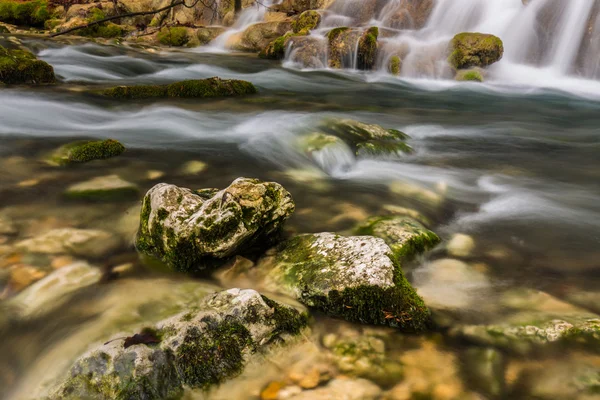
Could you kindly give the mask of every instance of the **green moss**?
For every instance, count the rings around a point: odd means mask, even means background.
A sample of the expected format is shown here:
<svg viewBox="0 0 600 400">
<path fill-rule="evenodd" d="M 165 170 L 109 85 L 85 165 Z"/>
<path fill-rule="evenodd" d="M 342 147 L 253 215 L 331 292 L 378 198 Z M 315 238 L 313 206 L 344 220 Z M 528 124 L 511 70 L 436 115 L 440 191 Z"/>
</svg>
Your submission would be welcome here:
<svg viewBox="0 0 600 400">
<path fill-rule="evenodd" d="M 201 321 L 207 326 L 203 331 L 196 327 L 189 327 L 182 342 L 176 353 L 176 367 L 183 382 L 193 388 L 207 389 L 241 373 L 244 365 L 244 353 L 254 351 L 254 345 L 250 332 L 240 323 L 228 320 L 220 321 L 210 318 L 206 318 Z"/>
<path fill-rule="evenodd" d="M 46 20 L 50 19 L 51 16 L 48 10 L 48 6 L 46 1 L 36 0 L 23 2 L 15 1 L 0 1 L 0 21 L 17 25 L 39 27 L 43 27 Z"/>
<path fill-rule="evenodd" d="M 501 59 L 504 51 L 502 40 L 493 35 L 478 33 L 474 33 L 464 32 L 456 35 L 451 41 L 449 46 L 450 54 L 448 58 L 448 63 L 456 69 L 463 69 L 471 67 L 486 67 L 496 62 Z"/>
<path fill-rule="evenodd" d="M 396 76 L 400 75 L 402 62 L 399 56 L 392 56 L 389 61 L 388 69 L 391 74 Z"/>
<path fill-rule="evenodd" d="M 400 153 L 404 153 L 409 154 L 413 152 L 412 147 L 407 144 L 403 142 L 393 141 L 386 141 L 382 140 L 378 141 L 372 140 L 374 141 L 368 141 L 357 144 L 357 154 L 364 155 L 378 156 L 383 155 L 394 155 Z"/>
<path fill-rule="evenodd" d="M 0 82 L 7 84 L 20 84 L 27 83 L 32 84 L 53 83 L 55 79 L 53 67 L 45 62 L 37 59 L 32 53 L 24 50 L 8 50 L 0 45 Z"/>
<path fill-rule="evenodd" d="M 84 28 L 77 31 L 77 35 L 97 38 L 114 38 L 123 36 L 127 33 L 126 29 L 111 22 L 103 23 Z M 99 21 L 107 17 L 106 13 L 102 10 L 97 8 L 92 8 L 89 12 L 89 16 L 87 19 L 87 23 Z"/>
<path fill-rule="evenodd" d="M 376 59 L 377 47 L 377 41 L 379 30 L 377 27 L 372 27 L 367 30 L 360 39 L 358 43 L 357 65 L 358 69 L 365 70 L 370 70 L 374 67 Z"/>
<path fill-rule="evenodd" d="M 106 96 L 121 99 L 134 99 L 159 98 L 169 97 L 172 98 L 204 98 L 215 97 L 236 96 L 252 94 L 257 92 L 253 84 L 249 82 L 238 80 L 225 80 L 216 77 L 200 80 L 191 80 L 178 82 L 167 85 L 150 85 L 128 86 L 122 86 L 106 89 L 102 94 Z"/>
<path fill-rule="evenodd" d="M 9 34 L 10 32 L 10 31 L 6 26 L 0 25 L 0 34 Z"/>
<path fill-rule="evenodd" d="M 341 34 L 349 29 L 348 27 L 337 27 L 328 32 L 327 36 L 330 43 L 334 40 Z"/>
<path fill-rule="evenodd" d="M 319 24 L 321 20 L 321 15 L 316 11 L 312 10 L 308 10 L 299 15 L 297 19 L 292 22 L 292 28 L 294 33 L 301 33 L 308 34 L 309 31 L 316 28 Z"/>
<path fill-rule="evenodd" d="M 291 37 L 298 36 L 306 35 L 308 33 L 295 33 L 289 32 L 284 35 L 274 40 L 266 47 L 259 53 L 259 57 L 265 59 L 282 60 L 285 56 L 288 41 Z"/>
<path fill-rule="evenodd" d="M 189 42 L 191 38 L 189 36 L 186 28 L 182 27 L 164 27 L 157 35 L 157 39 L 161 44 L 170 46 L 174 46 L 178 47 L 183 46 Z"/>
<path fill-rule="evenodd" d="M 125 151 L 125 147 L 119 142 L 113 139 L 108 139 L 101 141 L 81 141 L 68 144 L 58 149 L 51 157 L 51 161 L 59 165 L 69 165 L 88 162 L 94 160 L 100 160 L 115 157 L 121 154 Z"/>
<path fill-rule="evenodd" d="M 268 306 L 273 309 L 272 319 L 271 324 L 277 328 L 273 332 L 273 336 L 283 333 L 288 333 L 294 335 L 299 334 L 302 329 L 307 326 L 309 318 L 308 312 L 298 312 L 295 308 L 283 306 L 265 296 L 261 296 Z"/>
<path fill-rule="evenodd" d="M 459 70 L 455 76 L 455 80 L 460 81 L 466 81 L 483 82 L 484 80 L 482 75 L 479 71 L 475 70 Z"/>
</svg>

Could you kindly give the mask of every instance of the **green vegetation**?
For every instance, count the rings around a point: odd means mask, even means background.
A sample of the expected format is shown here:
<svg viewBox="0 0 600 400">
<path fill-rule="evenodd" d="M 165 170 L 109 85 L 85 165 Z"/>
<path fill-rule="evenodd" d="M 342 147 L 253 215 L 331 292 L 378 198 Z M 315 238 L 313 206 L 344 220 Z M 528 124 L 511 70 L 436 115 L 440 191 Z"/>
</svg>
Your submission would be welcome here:
<svg viewBox="0 0 600 400">
<path fill-rule="evenodd" d="M 401 70 L 402 62 L 399 56 L 392 56 L 389 61 L 388 69 L 391 74 L 396 76 L 400 75 Z"/>
<path fill-rule="evenodd" d="M 292 28 L 294 33 L 298 34 L 308 35 L 309 31 L 314 29 L 318 26 L 321 21 L 321 16 L 319 12 L 312 10 L 308 10 L 299 15 L 297 19 L 292 22 Z"/>
<path fill-rule="evenodd" d="M 121 99 L 171 98 L 202 98 L 234 96 L 253 94 L 257 92 L 253 84 L 249 82 L 240 80 L 223 80 L 217 77 L 199 80 L 190 80 L 178 82 L 166 85 L 150 85 L 128 86 L 121 86 L 108 89 L 102 93 L 106 96 Z"/>
<path fill-rule="evenodd" d="M 379 33 L 378 27 L 371 27 L 366 31 L 360 39 L 358 44 L 357 65 L 358 69 L 365 70 L 370 70 L 374 67 L 376 59 L 377 47 L 377 40 Z"/>
<path fill-rule="evenodd" d="M 464 69 L 472 67 L 486 67 L 496 62 L 501 59 L 504 51 L 501 39 L 493 35 L 478 33 L 472 33 L 464 32 L 456 35 L 452 40 L 449 47 L 450 53 L 448 60 L 449 64 L 456 69 Z"/>
<path fill-rule="evenodd" d="M 163 27 L 157 35 L 157 39 L 161 44 L 170 46 L 174 46 L 178 47 L 186 45 L 191 39 L 188 34 L 186 27 Z"/>
<path fill-rule="evenodd" d="M 69 165 L 88 162 L 94 160 L 108 159 L 120 155 L 125 151 L 125 147 L 118 141 L 112 139 L 108 139 L 103 141 L 79 141 L 65 145 L 55 151 L 51 157 L 50 161 L 59 165 Z"/>
<path fill-rule="evenodd" d="M 86 28 L 80 29 L 77 33 L 82 36 L 98 38 L 113 38 L 120 37 L 126 34 L 127 30 L 122 27 L 111 22 L 100 23 Z M 99 21 L 107 17 L 104 11 L 94 7 L 90 12 L 90 16 L 87 20 L 88 23 Z"/>
<path fill-rule="evenodd" d="M 37 27 L 44 27 L 45 21 L 51 18 L 50 12 L 48 10 L 48 5 L 46 1 L 38 0 L 21 2 L 19 1 L 8 1 L 2 0 L 0 3 L 0 21 L 17 25 Z"/>
<path fill-rule="evenodd" d="M 480 71 L 474 70 L 459 70 L 455 76 L 455 80 L 460 81 L 469 81 L 482 82 L 485 80 L 484 79 Z"/>
<path fill-rule="evenodd" d="M 0 82 L 7 84 L 36 84 L 51 83 L 55 82 L 54 68 L 45 62 L 37 59 L 32 53 L 24 50 L 8 50 L 0 45 Z"/>
</svg>

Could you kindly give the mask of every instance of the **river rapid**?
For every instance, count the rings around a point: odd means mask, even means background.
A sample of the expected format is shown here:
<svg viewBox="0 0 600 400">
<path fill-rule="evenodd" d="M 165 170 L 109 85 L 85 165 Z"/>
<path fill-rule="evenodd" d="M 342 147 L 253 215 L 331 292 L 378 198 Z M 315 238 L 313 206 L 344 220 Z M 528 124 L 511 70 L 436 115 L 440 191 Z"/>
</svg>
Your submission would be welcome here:
<svg viewBox="0 0 600 400">
<path fill-rule="evenodd" d="M 324 70 L 308 71 L 257 58 L 253 55 L 163 50 L 22 38 L 39 57 L 51 64 L 64 83 L 55 87 L 0 89 L 0 215 L 19 227 L 18 232 L 0 236 L 2 270 L 25 265 L 47 274 L 56 260 L 12 254 L 10 248 L 17 241 L 57 227 L 100 228 L 124 239 L 118 254 L 92 262 L 107 271 L 116 266 L 128 266 L 122 275 L 107 272 L 101 283 L 78 290 L 49 313 L 11 322 L 0 329 L 0 396 L 9 399 L 36 398 L 43 389 L 33 389 L 65 370 L 77 355 L 103 339 L 94 332 L 112 332 L 106 314 L 126 313 L 136 307 L 163 307 L 158 300 L 176 281 L 200 279 L 151 271 L 142 266 L 131 242 L 139 200 L 106 204 L 65 201 L 61 193 L 71 184 L 99 176 L 116 174 L 140 187 L 142 193 L 160 181 L 191 188 L 224 187 L 240 175 L 278 181 L 292 193 L 298 209 L 286 226 L 287 232 L 348 232 L 363 219 L 402 207 L 416 210 L 444 240 L 437 248 L 403 268 L 425 301 L 452 315 L 452 325 L 511 322 L 514 312 L 539 306 L 543 300 L 513 308 L 505 294 L 523 290 L 600 314 L 600 92 L 595 81 L 549 87 L 497 81 L 481 84 L 428 79 L 401 79 L 385 74 Z M 284 380 L 287 366 L 319 357 L 326 335 L 385 336 L 387 358 L 400 361 L 406 384 L 423 386 L 432 398 L 552 398 L 545 390 L 559 394 L 555 398 L 597 398 L 600 387 L 600 358 L 597 348 L 542 349 L 527 355 L 502 346 L 493 353 L 503 361 L 485 373 L 486 366 L 473 367 L 472 350 L 487 347 L 453 336 L 451 327 L 420 337 L 345 323 L 318 314 L 313 322 L 313 335 L 302 349 L 277 355 L 278 364 L 252 369 L 212 393 L 189 393 L 190 398 L 257 398 L 268 382 Z M 327 117 L 345 117 L 407 132 L 414 154 L 387 158 L 349 158 L 343 151 L 312 158 L 297 150 L 294 138 L 315 129 Z M 210 100 L 115 101 L 98 97 L 93 90 L 121 84 L 162 83 L 216 76 L 248 80 L 257 86 L 259 94 L 247 97 Z M 67 169 L 52 168 L 40 161 L 51 149 L 79 138 L 115 138 L 128 149 L 121 157 Z M 458 259 L 473 272 L 440 272 L 440 260 Z M 470 236 L 474 246 L 446 248 L 457 234 Z M 180 172 L 189 160 L 207 164 L 201 172 L 191 175 Z M 15 295 L 7 285 L 7 272 L 2 273 L 3 302 Z M 387 391 L 398 382 L 366 376 Z M 200 278 L 209 286 L 220 286 L 218 279 Z M 489 379 L 501 389 L 481 388 Z M 332 375 L 345 374 L 339 367 Z"/>
</svg>

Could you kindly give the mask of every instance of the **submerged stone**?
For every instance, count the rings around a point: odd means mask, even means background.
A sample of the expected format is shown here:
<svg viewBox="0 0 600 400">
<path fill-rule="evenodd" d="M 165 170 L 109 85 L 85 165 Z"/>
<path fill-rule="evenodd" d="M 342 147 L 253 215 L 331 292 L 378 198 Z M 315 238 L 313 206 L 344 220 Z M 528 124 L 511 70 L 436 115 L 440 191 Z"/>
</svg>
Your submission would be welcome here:
<svg viewBox="0 0 600 400">
<path fill-rule="evenodd" d="M 492 34 L 474 33 L 465 32 L 455 35 L 449 46 L 450 55 L 447 62 L 456 69 L 464 69 L 472 67 L 486 67 L 498 61 L 502 58 L 504 50 L 502 40 Z"/>
<path fill-rule="evenodd" d="M 241 373 L 254 352 L 266 350 L 272 346 L 298 334 L 307 324 L 308 318 L 307 314 L 289 306 L 278 303 L 263 296 L 253 290 L 232 289 L 206 296 L 191 309 L 170 318 L 127 338 L 119 338 L 109 341 L 81 357 L 72 367 L 68 376 L 50 398 L 55 399 L 77 399 L 84 398 L 107 399 L 177 399 L 183 397 L 183 386 L 205 390 Z"/>
<path fill-rule="evenodd" d="M 139 189 L 137 185 L 126 181 L 115 175 L 109 175 L 107 176 L 97 177 L 90 180 L 72 185 L 65 191 L 64 196 L 71 199 L 83 199 L 88 200 L 109 201 L 129 199 L 139 196 Z"/>
<path fill-rule="evenodd" d="M 136 240 L 136 246 L 140 252 L 159 258 L 175 270 L 186 271 L 205 269 L 211 260 L 226 258 L 255 246 L 265 246 L 295 209 L 291 195 L 280 185 L 274 182 L 263 182 L 256 179 L 238 178 L 229 187 L 217 192 L 211 190 L 202 196 L 187 189 L 163 183 L 157 185 L 148 191 L 143 201 L 140 225 Z"/>
<path fill-rule="evenodd" d="M 55 82 L 55 77 L 53 68 L 47 63 L 38 59 L 30 52 L 23 50 L 10 50 L 0 46 L 0 83 L 11 84 L 42 84 Z"/>
<path fill-rule="evenodd" d="M 423 302 L 406 279 L 392 251 L 382 239 L 366 236 L 344 237 L 330 233 L 299 235 L 281 244 L 269 255 L 260 260 L 257 266 L 260 275 L 264 276 L 265 286 L 272 290 L 278 290 L 292 296 L 307 305 L 321 310 L 333 316 L 341 317 L 351 321 L 397 327 L 406 331 L 421 331 L 427 329 L 429 322 L 429 311 Z"/>
<path fill-rule="evenodd" d="M 70 254 L 87 258 L 100 258 L 109 254 L 117 248 L 120 244 L 119 239 L 111 233 L 99 230 L 67 228 L 61 228 L 49 231 L 36 237 L 19 242 L 16 246 L 19 250 L 31 253 L 52 254 Z"/>
<path fill-rule="evenodd" d="M 440 238 L 433 232 L 424 227 L 421 223 L 410 217 L 400 216 L 383 216 L 371 218 L 355 229 L 354 233 L 358 235 L 365 235 L 378 237 L 383 239 L 393 251 L 398 260 L 409 260 L 421 253 L 431 249 L 440 242 Z"/>
<path fill-rule="evenodd" d="M 235 96 L 255 94 L 257 91 L 253 84 L 249 82 L 240 80 L 226 80 L 216 77 L 198 80 L 188 80 L 165 85 L 149 85 L 127 86 L 119 86 L 107 89 L 103 92 L 104 96 L 120 99 L 172 98 L 203 98 Z"/>
<path fill-rule="evenodd" d="M 101 160 L 111 158 L 120 155 L 125 151 L 125 147 L 118 141 L 111 139 L 100 141 L 79 141 L 67 144 L 56 150 L 49 158 L 50 163 L 63 166 L 80 163 L 84 163 L 95 160 Z"/>
</svg>

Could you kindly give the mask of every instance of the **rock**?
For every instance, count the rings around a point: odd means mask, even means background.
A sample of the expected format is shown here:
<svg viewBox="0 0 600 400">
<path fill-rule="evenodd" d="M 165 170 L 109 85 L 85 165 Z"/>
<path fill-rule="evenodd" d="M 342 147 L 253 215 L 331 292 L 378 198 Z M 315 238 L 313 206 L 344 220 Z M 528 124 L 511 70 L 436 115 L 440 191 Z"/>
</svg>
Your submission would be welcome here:
<svg viewBox="0 0 600 400">
<path fill-rule="evenodd" d="M 398 30 L 405 29 L 418 30 L 424 27 L 433 10 L 435 1 L 431 0 L 401 0 L 393 11 L 387 12 L 382 20 L 384 26 Z"/>
<path fill-rule="evenodd" d="M 470 347 L 463 353 L 463 361 L 464 375 L 467 376 L 471 387 L 477 390 L 489 398 L 503 398 L 505 395 L 505 384 L 504 380 L 505 372 L 505 362 L 503 354 L 496 350 L 491 348 Z"/>
<path fill-rule="evenodd" d="M 362 224 L 355 229 L 354 234 L 373 236 L 381 238 L 388 244 L 399 261 L 412 259 L 417 255 L 431 249 L 440 242 L 440 238 L 433 232 L 427 229 L 419 222 L 409 217 L 397 216 L 384 216 L 382 217 L 373 217 Z"/>
<path fill-rule="evenodd" d="M 318 26 L 321 21 L 321 16 L 319 12 L 312 10 L 308 10 L 299 15 L 292 23 L 292 29 L 294 33 L 300 33 L 305 35 Z"/>
<path fill-rule="evenodd" d="M 358 42 L 357 55 L 357 68 L 360 70 L 369 70 L 373 69 L 375 65 L 378 45 L 377 44 L 377 40 L 379 33 L 379 29 L 376 27 L 371 27 L 363 33 Z"/>
<path fill-rule="evenodd" d="M 424 225 L 431 225 L 431 220 L 417 210 L 400 206 L 393 204 L 386 204 L 382 206 L 382 210 L 388 215 L 397 216 L 407 216 L 414 219 L 418 221 Z"/>
<path fill-rule="evenodd" d="M 163 27 L 157 34 L 157 39 L 160 44 L 170 46 L 180 47 L 186 45 L 190 40 L 190 36 L 188 32 L 188 28 L 182 27 Z"/>
<path fill-rule="evenodd" d="M 250 52 L 259 52 L 269 45 L 273 40 L 283 35 L 292 29 L 292 23 L 289 21 L 273 21 L 271 22 L 262 22 L 251 25 L 241 34 L 228 43 L 228 47 L 234 50 Z"/>
<path fill-rule="evenodd" d="M 98 230 L 66 228 L 52 230 L 33 238 L 24 240 L 16 244 L 17 249 L 25 252 L 47 254 L 71 254 L 77 256 L 88 258 L 101 258 L 113 252 L 120 244 L 118 238 L 107 232 Z"/>
<path fill-rule="evenodd" d="M 179 172 L 180 174 L 185 175 L 196 175 L 201 173 L 201 172 L 205 171 L 208 166 L 206 163 L 198 160 L 193 160 L 185 163 L 180 167 Z"/>
<path fill-rule="evenodd" d="M 44 24 L 51 16 L 48 10 L 48 4 L 44 1 L 27 1 L 21 2 L 17 1 L 5 0 L 0 4 L 0 21 L 20 26 L 39 27 L 39 28 L 44 27 Z"/>
<path fill-rule="evenodd" d="M 319 127 L 322 131 L 330 135 L 336 136 L 345 141 L 357 155 L 385 155 L 401 153 L 410 153 L 414 150 L 404 141 L 410 137 L 404 133 L 394 129 L 387 129 L 375 124 L 368 124 L 353 120 L 347 119 L 328 119 Z"/>
<path fill-rule="evenodd" d="M 236 96 L 252 94 L 256 94 L 256 89 L 252 83 L 246 81 L 236 80 L 224 80 L 216 77 L 206 79 L 182 81 L 164 85 L 119 86 L 107 89 L 103 93 L 104 96 L 120 99 L 135 99 L 160 98 L 202 98 L 219 97 Z"/>
<path fill-rule="evenodd" d="M 0 34 L 10 34 L 10 30 L 5 26 L 4 25 L 0 25 Z"/>
<path fill-rule="evenodd" d="M 47 63 L 38 59 L 31 53 L 25 50 L 10 50 L 0 46 L 0 83 L 9 84 L 46 84 L 55 82 L 55 77 L 53 68 Z"/>
<path fill-rule="evenodd" d="M 563 346 L 590 347 L 597 347 L 600 343 L 600 316 L 563 302 L 545 293 L 527 289 L 514 289 L 506 292 L 501 299 L 501 303 L 510 313 L 503 314 L 501 320 L 484 325 L 467 325 L 454 327 L 450 332 L 452 336 L 461 338 L 477 344 L 503 349 L 518 354 L 529 354 L 537 349 L 546 348 L 554 344 Z"/>
<path fill-rule="evenodd" d="M 64 196 L 71 199 L 78 199 L 106 201 L 136 198 L 139 194 L 139 189 L 137 185 L 126 181 L 115 175 L 109 175 L 107 176 L 97 177 L 90 180 L 69 186 L 64 193 Z"/>
<path fill-rule="evenodd" d="M 111 139 L 100 141 L 79 141 L 70 143 L 60 147 L 49 157 L 48 161 L 53 164 L 62 166 L 88 162 L 94 160 L 101 160 L 111 158 L 120 155 L 125 151 L 125 147 L 118 141 Z"/>
<path fill-rule="evenodd" d="M 402 65 L 402 61 L 400 57 L 396 55 L 392 56 L 389 60 L 388 66 L 388 70 L 392 75 L 399 76 L 401 71 Z"/>
<path fill-rule="evenodd" d="M 437 211 L 443 204 L 445 200 L 444 196 L 440 193 L 412 183 L 403 181 L 392 181 L 389 186 L 391 192 L 402 196 L 427 206 L 433 210 Z"/>
<path fill-rule="evenodd" d="M 475 244 L 474 239 L 470 236 L 465 234 L 457 233 L 452 236 L 450 240 L 446 245 L 446 250 L 449 255 L 456 257 L 469 257 L 472 253 L 475 248 Z"/>
<path fill-rule="evenodd" d="M 141 221 L 136 241 L 136 246 L 140 252 L 157 257 L 174 269 L 184 271 L 207 268 L 207 261 L 226 258 L 256 245 L 266 246 L 270 237 L 278 231 L 284 222 L 294 211 L 294 204 L 290 194 L 279 184 L 272 182 L 262 182 L 256 179 L 238 178 L 229 187 L 207 197 L 202 197 L 188 189 L 162 183 L 149 190 L 144 199 L 141 214 Z"/>
<path fill-rule="evenodd" d="M 315 132 L 308 135 L 304 135 L 298 138 L 298 146 L 301 151 L 315 161 L 319 167 L 328 173 L 340 168 L 344 168 L 350 166 L 356 161 L 353 153 L 349 146 L 342 140 L 336 136 L 324 134 L 319 132 Z"/>
<path fill-rule="evenodd" d="M 196 35 L 201 45 L 205 45 L 209 43 L 224 32 L 225 32 L 226 28 L 219 26 L 208 26 L 206 27 L 201 27 L 196 30 Z"/>
<path fill-rule="evenodd" d="M 333 399 L 356 400 L 376 400 L 381 393 L 381 390 L 378 386 L 367 380 L 363 379 L 351 379 L 337 378 L 324 387 L 321 387 L 313 390 L 305 391 L 288 399 L 290 400 L 328 400 Z"/>
<path fill-rule="evenodd" d="M 0 235 L 14 235 L 18 233 L 18 231 L 11 219 L 8 216 L 0 214 Z"/>
<path fill-rule="evenodd" d="M 459 70 L 456 72 L 455 79 L 457 81 L 466 81 L 483 82 L 484 80 L 483 75 L 480 69 L 469 69 L 465 70 Z"/>
<path fill-rule="evenodd" d="M 283 0 L 281 3 L 270 6 L 273 11 L 281 12 L 285 13 L 289 15 L 293 15 L 302 13 L 308 10 L 313 10 L 326 8 L 332 1 L 330 0 Z"/>
<path fill-rule="evenodd" d="M 321 69 L 327 67 L 327 40 L 318 36 L 312 35 L 310 36 L 292 36 L 285 44 L 284 51 L 289 46 L 290 52 L 288 60 L 293 62 L 304 68 Z"/>
<path fill-rule="evenodd" d="M 30 286 L 14 298 L 10 300 L 9 305 L 16 308 L 22 316 L 27 317 L 35 313 L 46 311 L 50 308 L 58 308 L 67 294 L 71 293 L 83 287 L 98 283 L 103 274 L 99 268 L 93 267 L 85 262 L 76 262 L 56 270 Z"/>
<path fill-rule="evenodd" d="M 8 285 L 13 292 L 19 292 L 45 276 L 47 273 L 39 269 L 30 265 L 18 264 L 10 271 L 10 275 Z"/>
<path fill-rule="evenodd" d="M 421 331 L 427 329 L 429 322 L 429 312 L 422 300 L 407 281 L 391 250 L 382 239 L 366 236 L 344 237 L 330 233 L 299 235 L 281 244 L 272 252 L 259 261 L 256 268 L 264 278 L 265 286 L 270 290 L 283 292 L 297 299 L 308 306 L 322 310 L 331 315 L 352 321 L 397 327 L 406 331 Z"/>
<path fill-rule="evenodd" d="M 329 42 L 328 49 L 329 58 L 328 62 L 328 66 L 335 69 L 348 68 L 352 68 L 353 58 L 359 40 L 361 36 L 361 31 L 357 29 L 344 27 L 333 28 L 327 35 L 328 41 Z"/>
<path fill-rule="evenodd" d="M 464 69 L 472 67 L 486 67 L 500 60 L 504 51 L 502 41 L 497 37 L 493 35 L 480 33 L 465 33 L 456 34 L 450 43 L 449 48 L 450 55 L 447 62 L 456 69 Z"/>
<path fill-rule="evenodd" d="M 194 308 L 163 321 L 153 327 L 142 330 L 137 337 L 133 334 L 124 341 L 119 338 L 109 341 L 81 357 L 71 368 L 69 375 L 50 398 L 57 399 L 72 399 L 87 398 L 112 399 L 151 398 L 178 398 L 182 396 L 184 386 L 206 390 L 240 374 L 253 353 L 267 350 L 272 344 L 298 334 L 307 323 L 308 315 L 291 307 L 277 303 L 252 290 L 231 289 L 207 296 Z"/>
<path fill-rule="evenodd" d="M 75 33 L 77 35 L 95 38 L 117 38 L 123 36 L 127 33 L 127 29 L 112 22 L 104 22 L 80 29 Z M 90 23 L 102 20 L 109 16 L 102 9 L 94 7 L 89 9 L 87 15 L 87 19 L 83 22 Z M 111 5 L 110 8 L 115 7 Z"/>
<path fill-rule="evenodd" d="M 145 176 L 148 180 L 157 180 L 165 176 L 165 172 L 158 170 L 148 170 Z"/>
</svg>

